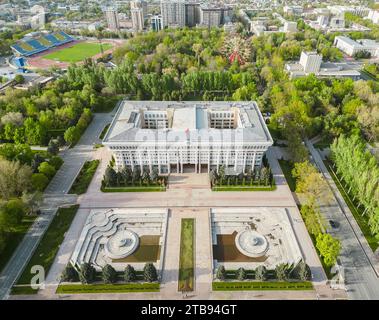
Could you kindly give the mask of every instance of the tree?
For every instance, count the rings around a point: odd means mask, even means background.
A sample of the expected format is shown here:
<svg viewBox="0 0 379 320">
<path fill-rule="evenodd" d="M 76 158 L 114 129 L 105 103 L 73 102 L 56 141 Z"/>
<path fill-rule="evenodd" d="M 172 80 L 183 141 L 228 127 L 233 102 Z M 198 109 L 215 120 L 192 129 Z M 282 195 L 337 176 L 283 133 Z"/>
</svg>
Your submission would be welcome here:
<svg viewBox="0 0 379 320">
<path fill-rule="evenodd" d="M 280 281 L 286 281 L 288 280 L 289 272 L 287 264 L 282 263 L 278 265 L 277 265 L 275 269 L 276 278 Z"/>
<path fill-rule="evenodd" d="M 255 279 L 261 281 L 266 281 L 267 279 L 267 269 L 262 265 L 261 265 L 257 267 L 255 271 Z"/>
<path fill-rule="evenodd" d="M 115 170 L 110 166 L 108 165 L 107 169 L 105 171 L 104 177 L 104 181 L 107 187 L 108 186 L 114 186 L 117 180 L 117 174 Z"/>
<path fill-rule="evenodd" d="M 238 269 L 237 274 L 237 279 L 240 281 L 242 281 L 246 279 L 247 275 L 245 269 L 241 267 L 241 268 Z"/>
<path fill-rule="evenodd" d="M 302 206 L 300 212 L 309 233 L 315 236 L 316 236 L 323 231 L 324 220 L 323 219 L 318 208 L 313 201 L 312 203 L 306 204 Z"/>
<path fill-rule="evenodd" d="M 128 264 L 125 269 L 124 276 L 124 280 L 127 282 L 132 282 L 136 280 L 136 274 L 134 268 L 130 265 Z"/>
<path fill-rule="evenodd" d="M 61 276 L 61 280 L 64 282 L 76 282 L 79 280 L 79 276 L 78 273 L 71 263 L 69 263 L 65 268 Z"/>
<path fill-rule="evenodd" d="M 316 247 L 319 251 L 321 256 L 323 257 L 324 262 L 326 266 L 333 266 L 336 262 L 339 255 L 341 249 L 341 245 L 339 240 L 334 238 L 329 234 L 319 234 L 316 239 Z"/>
<path fill-rule="evenodd" d="M 147 282 L 152 282 L 157 281 L 157 271 L 155 267 L 152 263 L 146 263 L 143 270 L 144 276 L 144 280 Z"/>
<path fill-rule="evenodd" d="M 116 271 L 111 265 L 107 264 L 102 268 L 102 278 L 104 282 L 108 284 L 113 283 L 115 283 L 117 280 L 117 273 Z"/>
<path fill-rule="evenodd" d="M 51 165 L 47 162 L 43 162 L 39 165 L 38 170 L 38 171 L 46 176 L 51 179 L 55 174 L 56 173 L 56 169 Z"/>
<path fill-rule="evenodd" d="M 51 165 L 57 170 L 60 168 L 63 163 L 64 162 L 62 158 L 58 156 L 54 156 L 50 158 L 49 163 Z"/>
<path fill-rule="evenodd" d="M 54 155 L 58 154 L 59 150 L 59 146 L 56 140 L 51 139 L 48 145 L 47 152 L 51 154 L 52 155 Z"/>
<path fill-rule="evenodd" d="M 45 189 L 49 182 L 49 179 L 42 173 L 34 173 L 31 178 L 31 180 L 32 186 L 34 190 L 43 191 Z"/>
<path fill-rule="evenodd" d="M 298 279 L 303 281 L 307 281 L 311 280 L 311 271 L 309 266 L 302 260 L 301 259 L 294 269 L 294 276 Z"/>
<path fill-rule="evenodd" d="M 95 268 L 89 263 L 86 262 L 82 264 L 80 268 L 79 277 L 80 281 L 84 284 L 88 284 L 93 282 L 95 280 L 96 272 Z"/>
<path fill-rule="evenodd" d="M 16 83 L 17 84 L 22 84 L 26 81 L 25 80 L 24 76 L 23 76 L 19 74 L 17 74 L 14 79 L 14 80 Z"/>
<path fill-rule="evenodd" d="M 76 143 L 80 138 L 80 134 L 81 136 L 80 130 L 75 126 L 71 126 L 65 131 L 64 136 L 65 141 L 70 145 Z"/>
<path fill-rule="evenodd" d="M 8 199 L 14 196 L 19 196 L 25 191 L 29 190 L 31 186 L 31 181 L 32 171 L 30 167 L 26 165 L 22 165 L 17 161 L 9 161 L 4 159 L 0 159 L 0 196 L 4 199 Z"/>
<path fill-rule="evenodd" d="M 222 265 L 221 265 L 217 268 L 216 277 L 217 279 L 221 280 L 225 280 L 226 276 L 226 271 L 224 266 Z"/>
<path fill-rule="evenodd" d="M 37 192 L 29 193 L 24 192 L 22 196 L 22 200 L 28 208 L 30 214 L 35 214 L 40 206 L 43 200 L 43 197 L 41 192 L 39 191 L 35 191 Z"/>
<path fill-rule="evenodd" d="M 25 214 L 25 208 L 24 204 L 21 200 L 17 199 L 12 199 L 5 203 L 0 209 L 0 224 L 1 228 L 7 231 L 11 231 L 20 224 Z"/>
</svg>

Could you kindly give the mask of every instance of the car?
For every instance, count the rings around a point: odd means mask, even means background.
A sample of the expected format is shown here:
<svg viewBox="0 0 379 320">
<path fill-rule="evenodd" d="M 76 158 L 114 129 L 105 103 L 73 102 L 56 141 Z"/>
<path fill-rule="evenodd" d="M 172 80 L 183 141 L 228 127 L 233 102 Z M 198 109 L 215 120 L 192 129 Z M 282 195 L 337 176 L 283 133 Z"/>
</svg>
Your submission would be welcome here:
<svg viewBox="0 0 379 320">
<path fill-rule="evenodd" d="M 334 229 L 338 229 L 339 227 L 339 223 L 333 220 L 329 220 L 329 225 Z"/>
</svg>

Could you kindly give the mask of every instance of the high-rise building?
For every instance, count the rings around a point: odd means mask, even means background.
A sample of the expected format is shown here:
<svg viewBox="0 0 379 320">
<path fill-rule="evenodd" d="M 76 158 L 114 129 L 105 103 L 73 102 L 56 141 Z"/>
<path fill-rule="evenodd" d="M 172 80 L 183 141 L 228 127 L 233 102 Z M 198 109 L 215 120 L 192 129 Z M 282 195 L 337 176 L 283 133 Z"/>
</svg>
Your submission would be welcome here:
<svg viewBox="0 0 379 320">
<path fill-rule="evenodd" d="M 130 1 L 130 6 L 131 10 L 134 9 L 142 9 L 143 18 L 147 16 L 147 2 L 143 0 L 137 0 L 135 1 Z"/>
<path fill-rule="evenodd" d="M 166 0 L 162 0 L 161 3 L 161 11 L 163 28 L 168 27 L 184 27 L 185 25 L 185 3 L 183 0 L 171 1 Z"/>
<path fill-rule="evenodd" d="M 152 30 L 157 31 L 162 30 L 163 28 L 162 20 L 162 16 L 160 15 L 155 15 L 150 18 L 151 24 L 151 26 Z"/>
<path fill-rule="evenodd" d="M 110 7 L 105 10 L 105 12 L 108 28 L 111 30 L 118 30 L 120 29 L 120 25 L 118 15 L 117 9 L 112 7 Z"/>
<path fill-rule="evenodd" d="M 200 3 L 196 2 L 189 2 L 185 3 L 185 22 L 186 26 L 193 27 L 200 23 Z"/>
<path fill-rule="evenodd" d="M 226 22 L 229 22 L 232 14 L 232 9 L 229 7 L 224 7 L 208 5 L 201 5 L 200 10 L 200 24 L 204 26 L 211 27 L 217 27 Z"/>
<path fill-rule="evenodd" d="M 322 55 L 320 55 L 315 52 L 307 52 L 303 51 L 301 54 L 300 60 L 300 64 L 303 68 L 305 73 L 314 73 L 316 74 L 320 69 L 320 68 L 322 61 Z"/>
</svg>

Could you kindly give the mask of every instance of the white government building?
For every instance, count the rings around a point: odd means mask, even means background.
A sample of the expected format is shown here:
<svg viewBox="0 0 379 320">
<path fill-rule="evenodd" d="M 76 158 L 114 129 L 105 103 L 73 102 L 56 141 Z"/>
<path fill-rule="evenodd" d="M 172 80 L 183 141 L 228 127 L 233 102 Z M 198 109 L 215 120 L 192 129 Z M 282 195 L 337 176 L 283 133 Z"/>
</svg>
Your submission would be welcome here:
<svg viewBox="0 0 379 320">
<path fill-rule="evenodd" d="M 334 45 L 343 52 L 350 56 L 352 56 L 357 53 L 362 51 L 366 51 L 370 53 L 372 58 L 373 57 L 379 57 L 379 43 L 374 40 L 368 39 L 361 39 L 356 41 L 348 37 L 344 36 L 337 36 L 334 41 Z"/>
<path fill-rule="evenodd" d="M 172 172 L 183 173 L 184 167 L 192 167 L 195 172 L 209 171 L 213 168 L 218 169 L 223 164 L 227 174 L 238 174 L 256 166 L 260 166 L 264 154 L 273 142 L 264 120 L 256 102 L 206 102 L 184 101 L 180 102 L 168 101 L 123 101 L 118 110 L 103 141 L 104 145 L 108 147 L 114 155 L 116 168 L 127 166 L 134 170 L 137 166 L 141 171 L 157 169 L 160 174 L 168 174 Z"/>
</svg>

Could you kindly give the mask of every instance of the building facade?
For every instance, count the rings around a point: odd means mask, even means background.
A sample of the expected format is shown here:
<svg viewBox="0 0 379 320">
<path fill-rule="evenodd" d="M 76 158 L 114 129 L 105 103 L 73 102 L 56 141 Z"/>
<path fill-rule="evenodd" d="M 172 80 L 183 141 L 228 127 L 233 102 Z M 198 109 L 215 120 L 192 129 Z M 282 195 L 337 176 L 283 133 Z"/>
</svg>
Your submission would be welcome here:
<svg viewBox="0 0 379 320">
<path fill-rule="evenodd" d="M 119 21 L 118 12 L 116 8 L 110 7 L 105 10 L 105 12 L 108 28 L 111 30 L 118 30 L 120 29 L 120 25 Z"/>
<path fill-rule="evenodd" d="M 133 30 L 138 31 L 142 31 L 144 28 L 144 20 L 143 9 L 141 8 L 132 8 L 131 11 L 132 22 Z"/>
<path fill-rule="evenodd" d="M 161 3 L 161 11 L 163 28 L 170 27 L 184 27 L 185 25 L 185 3 L 183 0 L 173 1 L 162 0 Z"/>
<path fill-rule="evenodd" d="M 116 168 L 120 169 L 125 166 L 130 167 L 133 171 L 136 167 L 142 172 L 157 169 L 160 174 L 168 174 L 172 172 L 183 173 L 184 167 L 191 166 L 195 172 L 209 171 L 224 166 L 226 174 L 238 174 L 261 165 L 263 155 L 273 142 L 264 120 L 255 102 L 177 102 L 155 101 L 123 101 L 102 143 L 109 148 L 114 156 Z"/>
<path fill-rule="evenodd" d="M 320 69 L 320 68 L 322 61 L 322 56 L 318 54 L 316 53 L 318 52 L 308 52 L 302 51 L 299 63 L 303 68 L 305 73 L 317 73 Z"/>
<path fill-rule="evenodd" d="M 361 39 L 356 41 L 348 37 L 344 36 L 337 36 L 334 41 L 334 45 L 339 49 L 345 53 L 350 56 L 352 56 L 359 52 L 365 51 L 370 53 L 372 58 L 373 57 L 379 57 L 379 43 L 374 40 L 368 39 Z"/>
</svg>

